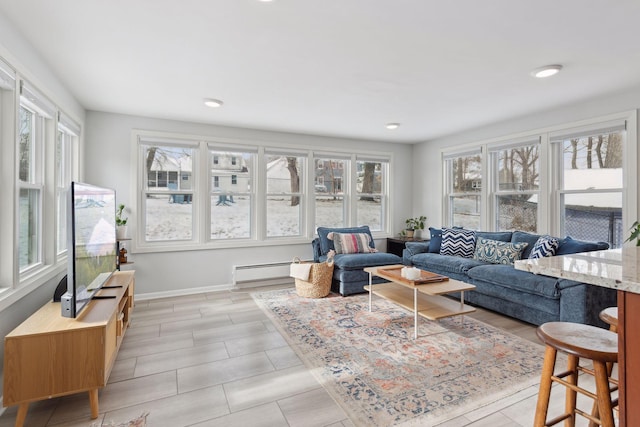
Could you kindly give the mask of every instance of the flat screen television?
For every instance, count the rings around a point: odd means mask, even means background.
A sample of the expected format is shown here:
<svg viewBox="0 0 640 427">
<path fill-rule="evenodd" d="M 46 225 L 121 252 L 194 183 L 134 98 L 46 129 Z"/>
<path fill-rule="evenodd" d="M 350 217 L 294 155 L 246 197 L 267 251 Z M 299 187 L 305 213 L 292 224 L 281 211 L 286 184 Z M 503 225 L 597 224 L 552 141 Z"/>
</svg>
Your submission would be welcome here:
<svg viewBox="0 0 640 427">
<path fill-rule="evenodd" d="M 68 249 L 67 291 L 61 298 L 62 317 L 77 317 L 110 277 L 117 268 L 115 211 L 116 212 L 115 190 L 99 187 L 84 183 L 72 182 L 68 191 L 67 199 L 68 213 Z"/>
</svg>

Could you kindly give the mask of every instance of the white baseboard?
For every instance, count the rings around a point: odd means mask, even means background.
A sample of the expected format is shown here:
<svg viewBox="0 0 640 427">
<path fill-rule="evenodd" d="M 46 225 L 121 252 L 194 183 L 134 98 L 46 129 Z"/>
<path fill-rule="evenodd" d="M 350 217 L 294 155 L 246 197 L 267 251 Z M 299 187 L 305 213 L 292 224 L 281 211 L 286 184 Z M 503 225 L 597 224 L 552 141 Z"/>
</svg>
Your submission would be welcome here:
<svg viewBox="0 0 640 427">
<path fill-rule="evenodd" d="M 141 301 L 153 299 L 166 298 L 171 297 L 191 295 L 195 294 L 212 292 L 221 291 L 226 291 L 234 289 L 232 284 L 224 284 L 222 285 L 216 285 L 204 287 L 183 289 L 177 290 L 157 292 L 145 293 L 141 294 L 135 293 L 135 299 Z"/>
</svg>

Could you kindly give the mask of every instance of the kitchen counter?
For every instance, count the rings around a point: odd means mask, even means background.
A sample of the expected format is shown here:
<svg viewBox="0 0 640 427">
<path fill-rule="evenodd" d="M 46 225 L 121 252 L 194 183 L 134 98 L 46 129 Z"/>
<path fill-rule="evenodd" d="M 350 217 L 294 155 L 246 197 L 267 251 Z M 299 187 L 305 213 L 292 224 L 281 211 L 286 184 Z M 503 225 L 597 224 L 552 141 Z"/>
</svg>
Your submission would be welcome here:
<svg viewBox="0 0 640 427">
<path fill-rule="evenodd" d="M 640 387 L 640 316 L 640 247 L 631 246 L 620 249 L 606 250 L 537 259 L 517 260 L 514 268 L 534 273 L 573 280 L 618 290 L 618 358 L 620 387 L 619 391 L 620 419 L 619 427 L 631 427 L 640 426 Z"/>
</svg>

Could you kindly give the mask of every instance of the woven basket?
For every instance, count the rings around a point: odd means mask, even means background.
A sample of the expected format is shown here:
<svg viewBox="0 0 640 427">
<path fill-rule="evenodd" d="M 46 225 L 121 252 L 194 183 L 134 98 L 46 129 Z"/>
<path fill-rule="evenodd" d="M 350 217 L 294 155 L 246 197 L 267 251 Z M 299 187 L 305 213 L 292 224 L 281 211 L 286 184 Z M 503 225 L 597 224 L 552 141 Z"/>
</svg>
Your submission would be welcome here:
<svg viewBox="0 0 640 427">
<path fill-rule="evenodd" d="M 329 260 L 330 261 L 319 263 L 312 263 L 309 275 L 309 280 L 307 281 L 296 278 L 295 281 L 295 285 L 297 293 L 300 297 L 309 298 L 322 298 L 326 296 L 330 293 L 333 273 L 333 259 Z"/>
</svg>

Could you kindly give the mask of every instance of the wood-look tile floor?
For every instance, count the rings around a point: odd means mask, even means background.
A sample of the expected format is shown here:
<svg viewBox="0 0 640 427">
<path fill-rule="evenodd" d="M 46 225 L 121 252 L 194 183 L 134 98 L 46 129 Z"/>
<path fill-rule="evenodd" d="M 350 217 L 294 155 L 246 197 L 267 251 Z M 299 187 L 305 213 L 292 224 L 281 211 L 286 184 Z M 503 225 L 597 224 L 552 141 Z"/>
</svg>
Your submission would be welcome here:
<svg viewBox="0 0 640 427">
<path fill-rule="evenodd" d="M 100 416 L 95 420 L 90 420 L 88 396 L 84 393 L 30 404 L 26 423 L 27 427 L 84 427 L 116 424 L 132 419 L 144 412 L 149 412 L 148 425 L 152 427 L 213 426 L 269 427 L 276 426 L 320 426 L 342 427 L 353 426 L 347 416 L 312 376 L 273 325 L 253 301 L 248 291 L 223 291 L 187 296 L 136 302 L 131 325 L 127 332 L 108 384 L 99 394 Z M 477 427 L 532 426 L 538 389 L 536 385 L 489 405 L 439 425 L 443 427 L 473 426 Z M 479 308 L 470 316 L 537 343 L 535 327 Z M 560 414 L 564 403 L 564 389 L 554 386 L 550 414 Z M 10 407 L 0 417 L 0 427 L 14 426 L 17 407 Z M 586 420 L 578 419 L 577 426 L 587 426 Z M 578 399 L 589 407 L 589 400 Z"/>
</svg>

